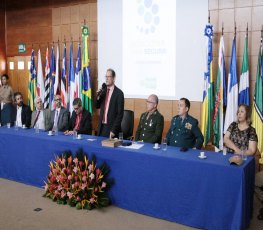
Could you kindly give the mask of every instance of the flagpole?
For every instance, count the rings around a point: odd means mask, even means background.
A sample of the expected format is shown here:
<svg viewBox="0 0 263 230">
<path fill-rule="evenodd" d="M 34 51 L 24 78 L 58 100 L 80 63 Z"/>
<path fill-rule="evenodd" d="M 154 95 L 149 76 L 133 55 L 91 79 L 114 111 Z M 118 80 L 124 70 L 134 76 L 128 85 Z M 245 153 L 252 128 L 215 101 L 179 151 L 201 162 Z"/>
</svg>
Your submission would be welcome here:
<svg viewBox="0 0 263 230">
<path fill-rule="evenodd" d="M 246 34 L 247 38 L 248 36 L 248 24 L 247 22 Z"/>
<path fill-rule="evenodd" d="M 263 32 L 263 26 L 262 24 L 261 35 L 261 42 L 262 44 Z"/>
<path fill-rule="evenodd" d="M 236 36 L 236 21 L 235 21 L 234 34 L 235 38 Z"/>
</svg>

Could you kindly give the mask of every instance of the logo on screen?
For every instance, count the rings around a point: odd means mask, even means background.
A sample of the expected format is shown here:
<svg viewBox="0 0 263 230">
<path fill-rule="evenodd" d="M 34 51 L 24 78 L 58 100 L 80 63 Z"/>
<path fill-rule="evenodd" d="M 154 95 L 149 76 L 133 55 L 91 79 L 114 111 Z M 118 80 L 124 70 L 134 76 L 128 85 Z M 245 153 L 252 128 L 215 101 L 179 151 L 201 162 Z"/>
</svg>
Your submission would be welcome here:
<svg viewBox="0 0 263 230">
<path fill-rule="evenodd" d="M 153 2 L 155 1 L 152 0 L 138 0 L 138 5 L 137 12 L 141 22 L 140 25 L 137 25 L 137 30 L 142 33 L 147 34 L 155 33 L 156 29 L 160 22 L 160 17 L 158 16 L 159 10 L 159 5 Z"/>
</svg>

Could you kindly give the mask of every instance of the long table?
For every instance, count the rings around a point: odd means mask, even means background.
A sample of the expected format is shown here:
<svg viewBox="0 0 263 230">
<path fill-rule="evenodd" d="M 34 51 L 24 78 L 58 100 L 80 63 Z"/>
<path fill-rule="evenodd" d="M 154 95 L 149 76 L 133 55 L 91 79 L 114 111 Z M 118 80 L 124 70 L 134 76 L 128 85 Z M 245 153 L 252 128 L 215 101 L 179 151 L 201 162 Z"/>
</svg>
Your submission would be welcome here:
<svg viewBox="0 0 263 230">
<path fill-rule="evenodd" d="M 230 165 L 228 160 L 231 155 L 222 156 L 223 154 L 206 151 L 207 159 L 199 159 L 199 150 L 190 150 L 186 152 L 180 152 L 179 148 L 168 146 L 167 151 L 155 150 L 151 144 L 146 144 L 138 150 L 134 149 L 101 147 L 102 137 L 86 136 L 81 140 L 75 140 L 70 136 L 65 136 L 61 133 L 57 136 L 48 136 L 46 132 L 34 133 L 34 130 L 20 130 L 16 131 L 12 128 L 0 127 L 0 177 L 39 187 L 43 186 L 49 171 L 48 163 L 65 150 L 70 150 L 74 152 L 81 147 L 88 155 L 95 154 L 98 164 L 105 162 L 110 166 L 111 171 L 109 176 L 114 179 L 115 183 L 110 190 L 109 194 L 113 204 L 119 207 L 147 215 L 168 220 L 198 228 L 211 229 L 245 229 L 249 225 L 252 214 L 255 165 L 254 158 L 250 157 L 240 166 Z M 95 138 L 95 141 L 87 141 L 88 138 Z"/>
</svg>

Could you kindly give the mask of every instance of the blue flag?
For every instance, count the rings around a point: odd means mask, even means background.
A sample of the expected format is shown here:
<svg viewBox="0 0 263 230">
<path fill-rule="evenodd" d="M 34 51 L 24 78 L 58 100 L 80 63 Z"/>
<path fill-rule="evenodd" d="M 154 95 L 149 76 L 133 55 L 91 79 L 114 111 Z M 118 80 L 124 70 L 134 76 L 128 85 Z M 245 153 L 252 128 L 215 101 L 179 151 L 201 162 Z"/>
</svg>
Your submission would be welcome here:
<svg viewBox="0 0 263 230">
<path fill-rule="evenodd" d="M 231 123 L 236 120 L 236 115 L 238 107 L 238 89 L 237 72 L 236 53 L 236 39 L 234 36 L 232 47 L 231 63 L 230 64 L 228 80 L 227 102 L 226 113 L 225 117 L 224 132 L 225 133 Z"/>
</svg>

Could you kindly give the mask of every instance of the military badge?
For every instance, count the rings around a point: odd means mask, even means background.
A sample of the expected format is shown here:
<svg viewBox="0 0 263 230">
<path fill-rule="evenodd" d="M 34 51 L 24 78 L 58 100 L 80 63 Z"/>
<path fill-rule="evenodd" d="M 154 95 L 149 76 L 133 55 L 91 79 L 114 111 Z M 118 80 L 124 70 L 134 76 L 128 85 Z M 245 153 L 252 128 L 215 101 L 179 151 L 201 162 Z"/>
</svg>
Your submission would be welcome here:
<svg viewBox="0 0 263 230">
<path fill-rule="evenodd" d="M 188 121 L 185 125 L 185 128 L 191 130 L 192 126 L 192 123 L 191 125 Z"/>
</svg>

